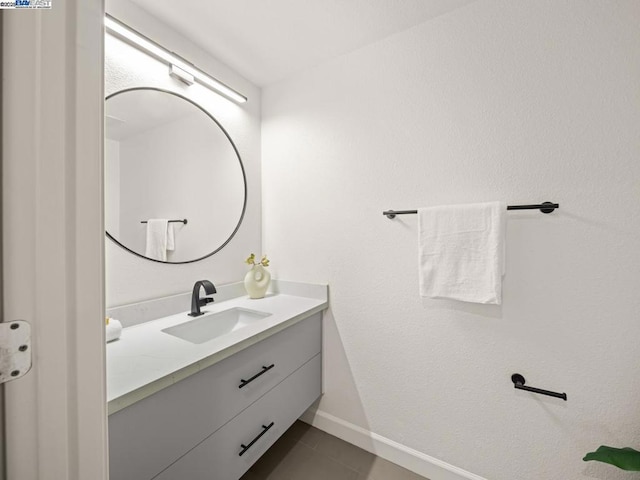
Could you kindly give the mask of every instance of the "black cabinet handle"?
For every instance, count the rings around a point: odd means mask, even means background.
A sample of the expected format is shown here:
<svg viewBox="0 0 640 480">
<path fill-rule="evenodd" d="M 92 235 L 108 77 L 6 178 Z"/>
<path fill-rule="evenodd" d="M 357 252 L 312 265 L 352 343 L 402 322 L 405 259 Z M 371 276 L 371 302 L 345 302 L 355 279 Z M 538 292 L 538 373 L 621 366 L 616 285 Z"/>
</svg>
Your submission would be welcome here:
<svg viewBox="0 0 640 480">
<path fill-rule="evenodd" d="M 241 444 L 241 446 L 242 450 L 240 451 L 239 456 L 241 456 L 252 446 L 272 427 L 274 426 L 274 422 L 271 422 L 268 426 L 262 425 L 263 429 L 261 433 L 256 436 L 248 445 Z"/>
<path fill-rule="evenodd" d="M 242 388 L 256 379 L 262 375 L 275 366 L 275 364 L 272 364 L 268 366 L 263 366 L 261 371 L 253 376 L 247 380 L 241 379 L 241 382 L 238 388 Z"/>
</svg>

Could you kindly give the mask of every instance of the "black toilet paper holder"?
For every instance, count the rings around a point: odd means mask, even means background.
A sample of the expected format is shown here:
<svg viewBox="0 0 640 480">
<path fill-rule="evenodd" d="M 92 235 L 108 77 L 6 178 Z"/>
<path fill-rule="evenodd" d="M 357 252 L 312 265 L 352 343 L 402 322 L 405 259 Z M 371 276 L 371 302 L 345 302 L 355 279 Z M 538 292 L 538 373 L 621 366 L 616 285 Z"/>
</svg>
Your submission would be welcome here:
<svg viewBox="0 0 640 480">
<path fill-rule="evenodd" d="M 534 393 L 540 394 L 563 399 L 563 400 L 567 401 L 567 393 L 560 393 L 528 386 L 525 385 L 526 381 L 524 377 L 520 373 L 516 373 L 511 376 L 511 379 L 514 384 L 514 388 L 527 391 Z"/>
</svg>

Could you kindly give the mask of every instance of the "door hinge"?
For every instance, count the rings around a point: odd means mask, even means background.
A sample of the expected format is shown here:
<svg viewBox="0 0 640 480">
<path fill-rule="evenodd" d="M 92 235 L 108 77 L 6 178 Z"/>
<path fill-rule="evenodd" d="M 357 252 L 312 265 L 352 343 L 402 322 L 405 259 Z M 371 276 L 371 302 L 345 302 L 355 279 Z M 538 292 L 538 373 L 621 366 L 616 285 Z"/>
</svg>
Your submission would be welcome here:
<svg viewBox="0 0 640 480">
<path fill-rule="evenodd" d="M 18 320 L 0 323 L 0 384 L 19 378 L 26 374 L 30 369 L 32 364 L 31 347 L 31 327 L 26 321 Z"/>
</svg>

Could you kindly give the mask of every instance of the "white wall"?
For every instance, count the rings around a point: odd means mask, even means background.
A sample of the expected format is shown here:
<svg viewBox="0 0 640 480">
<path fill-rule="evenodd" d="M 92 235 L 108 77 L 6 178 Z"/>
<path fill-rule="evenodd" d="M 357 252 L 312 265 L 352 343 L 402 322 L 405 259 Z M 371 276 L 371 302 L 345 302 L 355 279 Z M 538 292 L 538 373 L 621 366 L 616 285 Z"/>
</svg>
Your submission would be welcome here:
<svg viewBox="0 0 640 480">
<path fill-rule="evenodd" d="M 264 244 L 276 277 L 331 284 L 331 313 L 328 317 L 326 391 L 318 409 L 491 480 L 631 478 L 607 465 L 581 462 L 582 455 L 602 444 L 640 445 L 639 395 L 640 281 L 640 182 L 640 3 L 635 0 L 482 0 L 266 88 L 263 92 L 263 174 Z M 416 216 L 385 219 L 382 210 L 501 199 L 510 204 L 557 201 L 562 208 L 549 216 L 536 212 L 509 212 L 507 264 L 503 307 L 421 300 L 418 295 Z M 567 392 L 569 402 L 515 391 L 509 376 L 520 371 L 532 386 Z"/>
<path fill-rule="evenodd" d="M 168 67 L 125 43 L 108 35 L 105 44 L 105 95 L 125 88 L 139 86 L 155 86 L 171 90 L 186 96 L 202 106 L 224 126 L 238 149 L 244 165 L 248 184 L 247 208 L 242 225 L 233 240 L 219 252 L 211 257 L 193 264 L 173 265 L 157 263 L 134 256 L 111 241 L 106 241 L 106 290 L 108 307 L 189 291 L 197 280 L 208 279 L 219 285 L 240 280 L 247 271 L 243 261 L 251 251 L 258 253 L 261 243 L 261 215 L 260 116 L 261 94 L 259 89 L 196 46 L 127 0 L 109 0 L 106 6 L 107 12 L 169 49 L 179 54 L 249 98 L 247 103 L 238 105 L 197 84 L 189 87 L 168 76 Z"/>
</svg>

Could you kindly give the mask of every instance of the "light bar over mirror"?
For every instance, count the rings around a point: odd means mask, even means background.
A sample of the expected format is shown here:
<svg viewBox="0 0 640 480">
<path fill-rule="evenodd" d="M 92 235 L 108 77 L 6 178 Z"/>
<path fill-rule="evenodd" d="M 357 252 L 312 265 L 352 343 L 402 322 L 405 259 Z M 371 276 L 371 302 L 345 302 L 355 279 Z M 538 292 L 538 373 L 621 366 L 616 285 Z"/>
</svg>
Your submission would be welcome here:
<svg viewBox="0 0 640 480">
<path fill-rule="evenodd" d="M 108 14 L 105 14 L 105 26 L 108 31 L 131 44 L 145 51 L 156 58 L 166 63 L 170 66 L 174 66 L 192 76 L 196 82 L 238 103 L 245 103 L 248 98 L 173 53 Z"/>
</svg>

